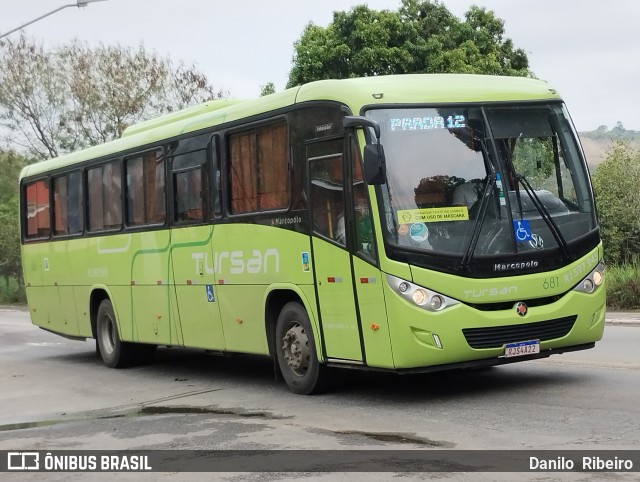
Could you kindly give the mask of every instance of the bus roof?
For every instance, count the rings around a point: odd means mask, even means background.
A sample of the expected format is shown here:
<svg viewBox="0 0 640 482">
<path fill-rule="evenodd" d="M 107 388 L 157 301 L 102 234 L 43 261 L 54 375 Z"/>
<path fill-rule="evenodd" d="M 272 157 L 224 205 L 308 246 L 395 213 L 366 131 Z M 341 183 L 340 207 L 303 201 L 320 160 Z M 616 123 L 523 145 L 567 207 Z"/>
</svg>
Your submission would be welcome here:
<svg viewBox="0 0 640 482">
<path fill-rule="evenodd" d="M 126 129 L 121 138 L 99 145 L 25 167 L 20 177 L 33 176 L 88 160 L 102 157 L 162 141 L 166 139 L 233 121 L 254 116 L 298 103 L 324 100 L 345 103 L 355 115 L 365 106 L 376 104 L 424 104 L 556 100 L 560 99 L 559 94 L 545 82 L 530 78 L 464 74 L 406 74 L 335 80 L 321 80 L 252 100 L 227 99 L 211 101 L 132 126 Z"/>
</svg>

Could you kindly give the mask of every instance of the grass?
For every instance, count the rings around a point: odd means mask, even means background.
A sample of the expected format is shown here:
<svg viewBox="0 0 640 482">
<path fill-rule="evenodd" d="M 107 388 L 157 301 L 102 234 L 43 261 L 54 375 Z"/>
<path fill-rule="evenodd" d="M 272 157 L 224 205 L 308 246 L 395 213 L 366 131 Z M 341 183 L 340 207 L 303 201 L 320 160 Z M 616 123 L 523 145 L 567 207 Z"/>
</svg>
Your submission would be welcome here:
<svg viewBox="0 0 640 482">
<path fill-rule="evenodd" d="M 605 272 L 607 295 L 607 304 L 608 308 L 628 310 L 640 309 L 640 259 L 637 258 L 632 261 L 624 264 L 608 266 Z"/>
<path fill-rule="evenodd" d="M 24 286 L 20 286 L 14 278 L 0 278 L 0 304 L 26 304 L 26 295 Z"/>
</svg>

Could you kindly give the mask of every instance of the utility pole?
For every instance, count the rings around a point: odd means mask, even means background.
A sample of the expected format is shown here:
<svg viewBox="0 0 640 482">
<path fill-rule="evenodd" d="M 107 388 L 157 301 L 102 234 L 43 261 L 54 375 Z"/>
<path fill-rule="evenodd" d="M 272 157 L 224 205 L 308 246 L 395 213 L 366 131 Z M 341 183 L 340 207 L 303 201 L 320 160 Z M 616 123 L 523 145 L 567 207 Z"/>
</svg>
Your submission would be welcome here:
<svg viewBox="0 0 640 482">
<path fill-rule="evenodd" d="M 16 28 L 4 33 L 0 33 L 0 39 L 5 37 L 11 34 L 38 21 L 56 13 L 61 10 L 71 7 L 85 8 L 89 3 L 99 2 L 107 0 L 78 0 L 74 3 L 63 5 L 53 10 L 30 21 L 23 24 Z"/>
</svg>

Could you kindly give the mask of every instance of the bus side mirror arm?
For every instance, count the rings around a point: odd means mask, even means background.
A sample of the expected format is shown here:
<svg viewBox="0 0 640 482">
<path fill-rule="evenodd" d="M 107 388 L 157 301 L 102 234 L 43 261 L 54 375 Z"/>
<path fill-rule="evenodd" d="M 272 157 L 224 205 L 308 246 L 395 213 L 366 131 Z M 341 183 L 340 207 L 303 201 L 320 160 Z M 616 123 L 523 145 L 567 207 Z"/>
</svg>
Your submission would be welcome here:
<svg viewBox="0 0 640 482">
<path fill-rule="evenodd" d="M 364 148 L 364 173 L 365 179 L 368 185 L 383 185 L 386 181 L 386 167 L 384 151 L 383 147 L 380 143 L 380 127 L 378 123 L 365 117 L 357 116 L 346 116 L 343 120 L 343 128 L 369 127 L 373 129 L 376 137 L 376 144 L 367 144 Z"/>
</svg>

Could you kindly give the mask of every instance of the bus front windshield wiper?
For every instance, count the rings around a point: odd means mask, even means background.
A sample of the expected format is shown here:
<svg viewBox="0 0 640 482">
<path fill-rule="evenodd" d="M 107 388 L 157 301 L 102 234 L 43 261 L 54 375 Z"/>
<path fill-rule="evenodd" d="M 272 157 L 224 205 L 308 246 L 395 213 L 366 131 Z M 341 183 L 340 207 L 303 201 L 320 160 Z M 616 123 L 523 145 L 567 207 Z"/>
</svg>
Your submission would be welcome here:
<svg viewBox="0 0 640 482">
<path fill-rule="evenodd" d="M 494 197 L 489 195 L 496 183 L 496 174 L 494 173 L 487 176 L 487 182 L 482 193 L 482 198 L 477 218 L 468 244 L 460 266 L 462 270 L 468 270 L 470 262 L 477 245 L 480 234 L 480 232 L 486 216 L 488 206 L 490 201 Z"/>
<path fill-rule="evenodd" d="M 521 184 L 548 227 L 560 248 L 565 259 L 570 260 L 571 258 L 570 252 L 568 248 L 568 245 L 557 224 L 553 219 L 548 211 L 525 176 L 521 174 L 517 174 L 516 177 L 518 184 Z"/>
</svg>

